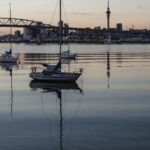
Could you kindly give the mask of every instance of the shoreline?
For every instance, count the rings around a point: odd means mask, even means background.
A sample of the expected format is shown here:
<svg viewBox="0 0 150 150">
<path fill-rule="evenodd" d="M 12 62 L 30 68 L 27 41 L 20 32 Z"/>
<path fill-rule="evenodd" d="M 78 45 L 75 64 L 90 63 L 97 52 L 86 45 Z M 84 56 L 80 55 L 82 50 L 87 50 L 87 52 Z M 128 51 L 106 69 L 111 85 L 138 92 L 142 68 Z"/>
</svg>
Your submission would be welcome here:
<svg viewBox="0 0 150 150">
<path fill-rule="evenodd" d="M 59 44 L 59 42 L 58 41 L 46 42 L 39 42 L 25 41 L 12 41 L 14 42 L 10 41 L 0 41 L 0 43 L 4 43 L 5 44 L 9 43 L 20 44 L 34 44 L 38 45 L 47 44 Z M 94 41 L 96 42 L 90 41 L 79 41 L 81 42 L 77 41 L 69 41 L 69 42 L 64 41 L 61 43 L 66 44 L 96 44 L 101 45 L 105 45 L 108 43 L 102 42 L 98 42 Z M 130 44 L 146 44 L 144 45 L 149 44 L 150 44 L 150 40 L 149 42 L 111 42 L 110 46 L 111 45 L 115 45 Z"/>
</svg>

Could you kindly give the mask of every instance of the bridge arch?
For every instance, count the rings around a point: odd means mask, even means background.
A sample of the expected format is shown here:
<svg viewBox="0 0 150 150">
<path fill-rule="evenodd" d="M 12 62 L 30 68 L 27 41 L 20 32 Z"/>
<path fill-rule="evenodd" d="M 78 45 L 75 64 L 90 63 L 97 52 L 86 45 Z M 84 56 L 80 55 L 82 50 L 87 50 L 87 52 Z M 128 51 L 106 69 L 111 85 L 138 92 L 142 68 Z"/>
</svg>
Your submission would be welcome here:
<svg viewBox="0 0 150 150">
<path fill-rule="evenodd" d="M 54 27 L 49 24 L 45 24 L 39 21 L 30 20 L 26 19 L 14 18 L 6 18 L 0 17 L 0 27 L 8 27 L 23 28 L 37 29 L 41 29 L 52 28 Z"/>
</svg>

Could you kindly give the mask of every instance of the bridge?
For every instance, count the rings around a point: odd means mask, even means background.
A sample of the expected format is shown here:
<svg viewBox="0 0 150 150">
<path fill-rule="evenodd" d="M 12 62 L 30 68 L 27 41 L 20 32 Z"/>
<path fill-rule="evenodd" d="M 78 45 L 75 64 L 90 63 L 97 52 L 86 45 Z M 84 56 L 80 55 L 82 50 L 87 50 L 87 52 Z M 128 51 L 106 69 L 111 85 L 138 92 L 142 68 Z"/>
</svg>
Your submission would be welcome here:
<svg viewBox="0 0 150 150">
<path fill-rule="evenodd" d="M 59 31 L 59 26 L 54 26 L 50 24 L 46 24 L 40 21 L 28 20 L 29 19 L 13 18 L 8 18 L 0 17 L 0 28 L 3 27 L 7 27 L 22 28 L 31 29 L 31 32 L 32 30 L 34 34 L 34 38 L 36 38 L 39 43 L 45 38 L 42 37 L 46 37 L 46 36 L 45 32 L 42 31 L 45 31 L 47 29 L 53 31 L 54 31 L 55 35 L 58 35 Z M 66 36 L 71 31 L 77 31 L 86 30 L 86 28 L 80 28 L 65 26 L 65 25 L 62 27 L 64 35 Z"/>
<path fill-rule="evenodd" d="M 0 17 L 0 27 L 9 27 L 22 28 L 37 29 L 37 30 L 42 29 L 57 29 L 60 27 L 56 26 L 53 26 L 49 24 L 45 24 L 39 21 L 30 20 L 26 19 L 16 18 L 8 18 Z M 85 29 L 83 28 L 79 28 L 69 27 L 69 30 L 76 30 Z"/>
<path fill-rule="evenodd" d="M 0 27 L 9 27 L 24 28 L 39 29 L 51 28 L 53 27 L 49 24 L 45 24 L 41 22 L 37 21 L 24 19 L 16 18 L 5 18 L 1 17 L 0 20 Z"/>
</svg>

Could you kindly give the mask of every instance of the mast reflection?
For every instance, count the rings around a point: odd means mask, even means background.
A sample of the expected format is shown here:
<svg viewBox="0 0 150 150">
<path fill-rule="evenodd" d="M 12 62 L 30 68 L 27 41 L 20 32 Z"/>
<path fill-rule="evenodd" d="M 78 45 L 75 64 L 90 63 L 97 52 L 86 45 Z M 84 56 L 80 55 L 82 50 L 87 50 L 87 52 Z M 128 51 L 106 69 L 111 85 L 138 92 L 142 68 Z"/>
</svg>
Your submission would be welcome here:
<svg viewBox="0 0 150 150">
<path fill-rule="evenodd" d="M 19 66 L 15 63 L 0 63 L 0 65 L 3 71 L 4 70 L 8 72 L 9 72 L 10 78 L 10 82 L 11 96 L 11 106 L 10 110 L 11 114 L 11 120 L 13 117 L 13 95 L 14 97 L 13 92 L 13 68 L 18 67 Z"/>
<path fill-rule="evenodd" d="M 62 90 L 72 90 L 79 91 L 79 93 L 83 93 L 82 89 L 76 84 L 78 83 L 71 83 L 49 82 L 37 81 L 33 80 L 32 82 L 31 80 L 29 87 L 30 85 L 30 88 L 36 91 L 36 90 L 41 89 L 45 92 L 54 92 L 56 93 L 59 100 L 59 142 L 60 150 L 63 150 L 64 149 L 63 142 L 64 131 L 63 130 L 63 110 L 62 112 L 63 105 L 62 94 Z"/>
<path fill-rule="evenodd" d="M 111 67 L 110 54 L 110 49 L 111 49 L 110 45 L 107 45 L 107 88 L 110 89 L 110 83 L 111 71 Z"/>
</svg>

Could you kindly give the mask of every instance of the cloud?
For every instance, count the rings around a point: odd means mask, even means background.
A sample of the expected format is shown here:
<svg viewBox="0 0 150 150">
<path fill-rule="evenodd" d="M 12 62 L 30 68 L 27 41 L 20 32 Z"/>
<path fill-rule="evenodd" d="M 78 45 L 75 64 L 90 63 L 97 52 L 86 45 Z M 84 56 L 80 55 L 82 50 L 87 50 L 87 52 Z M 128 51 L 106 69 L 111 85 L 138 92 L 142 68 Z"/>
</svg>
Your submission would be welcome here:
<svg viewBox="0 0 150 150">
<path fill-rule="evenodd" d="M 143 8 L 142 5 L 138 5 L 137 7 L 138 9 L 142 9 Z"/>
</svg>

